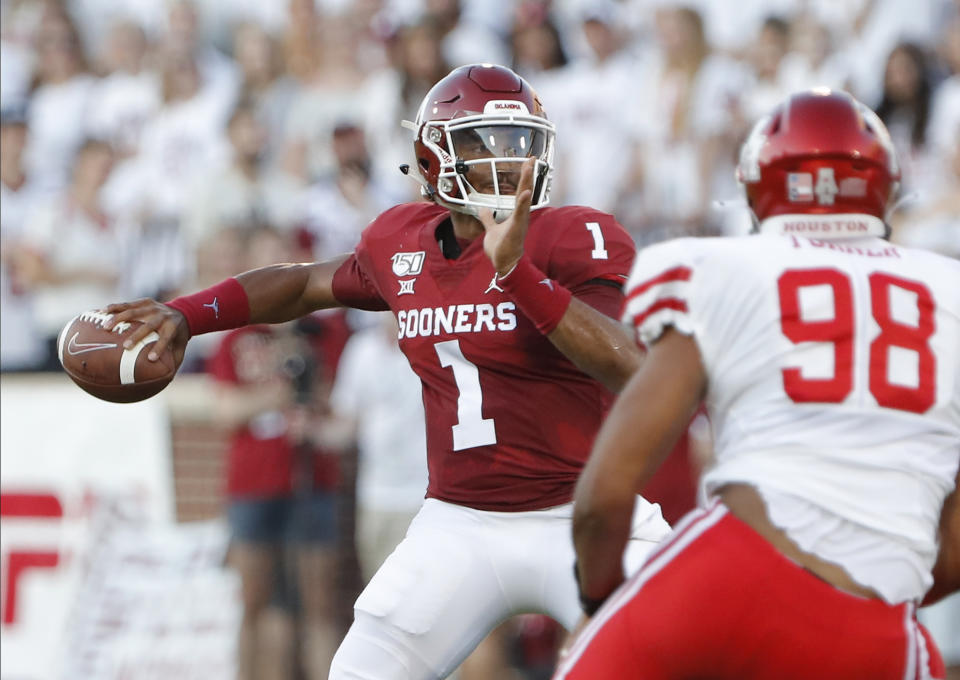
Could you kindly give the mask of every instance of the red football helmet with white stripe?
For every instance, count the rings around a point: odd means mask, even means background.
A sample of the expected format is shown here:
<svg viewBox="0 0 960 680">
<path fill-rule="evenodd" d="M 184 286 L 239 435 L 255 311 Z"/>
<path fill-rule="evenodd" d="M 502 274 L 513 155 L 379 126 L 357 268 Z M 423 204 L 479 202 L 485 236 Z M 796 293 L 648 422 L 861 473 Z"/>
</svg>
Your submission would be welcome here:
<svg viewBox="0 0 960 680">
<path fill-rule="evenodd" d="M 744 186 L 749 205 L 759 224 L 772 216 L 792 214 L 867 214 L 883 220 L 899 185 L 900 173 L 889 133 L 877 114 L 845 92 L 820 88 L 793 95 L 755 125 L 741 149 L 737 178 Z"/>
<path fill-rule="evenodd" d="M 536 159 L 531 210 L 548 204 L 554 149 L 555 128 L 547 119 L 537 94 L 525 80 L 508 68 L 489 64 L 474 64 L 458 67 L 432 87 L 423 100 L 415 121 L 404 121 L 403 125 L 415 133 L 414 150 L 424 195 L 450 209 L 476 216 L 478 208 L 490 208 L 502 214 L 513 209 L 521 164 L 530 156 Z"/>
</svg>

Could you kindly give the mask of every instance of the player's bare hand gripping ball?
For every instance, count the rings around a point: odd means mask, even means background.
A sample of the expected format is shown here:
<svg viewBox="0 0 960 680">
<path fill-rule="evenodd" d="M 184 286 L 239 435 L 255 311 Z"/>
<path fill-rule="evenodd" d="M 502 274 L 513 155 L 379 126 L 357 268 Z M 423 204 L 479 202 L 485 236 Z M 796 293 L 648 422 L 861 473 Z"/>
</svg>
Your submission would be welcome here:
<svg viewBox="0 0 960 680">
<path fill-rule="evenodd" d="M 144 298 L 131 302 L 111 304 L 103 311 L 113 316 L 106 326 L 107 330 L 118 324 L 129 321 L 138 321 L 142 324 L 124 342 L 125 348 L 129 349 L 152 332 L 156 332 L 159 338 L 147 354 L 148 361 L 156 361 L 168 347 L 178 367 L 182 361 L 190 334 L 184 315 L 177 309 L 148 298 Z"/>
</svg>

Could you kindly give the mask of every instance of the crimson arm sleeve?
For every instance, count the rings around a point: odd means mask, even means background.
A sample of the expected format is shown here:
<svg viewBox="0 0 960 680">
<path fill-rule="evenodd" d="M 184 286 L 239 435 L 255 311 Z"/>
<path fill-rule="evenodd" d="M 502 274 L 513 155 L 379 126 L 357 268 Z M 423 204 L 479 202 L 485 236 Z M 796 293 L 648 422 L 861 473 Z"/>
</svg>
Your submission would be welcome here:
<svg viewBox="0 0 960 680">
<path fill-rule="evenodd" d="M 356 255 L 350 255 L 333 274 L 332 291 L 334 296 L 342 305 L 359 309 L 374 311 L 382 311 L 390 308 L 382 297 L 374 284 L 364 272 Z"/>
<path fill-rule="evenodd" d="M 623 302 L 622 287 L 618 284 L 605 280 L 593 279 L 570 289 L 574 297 L 607 316 L 618 320 Z"/>
</svg>

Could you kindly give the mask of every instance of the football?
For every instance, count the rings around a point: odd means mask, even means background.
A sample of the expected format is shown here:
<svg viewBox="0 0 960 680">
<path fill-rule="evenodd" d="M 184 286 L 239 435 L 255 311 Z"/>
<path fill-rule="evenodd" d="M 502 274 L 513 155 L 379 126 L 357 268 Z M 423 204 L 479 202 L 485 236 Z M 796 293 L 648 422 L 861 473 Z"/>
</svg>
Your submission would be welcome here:
<svg viewBox="0 0 960 680">
<path fill-rule="evenodd" d="M 174 377 L 178 367 L 169 348 L 155 361 L 149 361 L 147 348 L 159 338 L 153 331 L 130 349 L 123 349 L 123 341 L 140 325 L 140 321 L 122 322 L 109 331 L 103 327 L 112 315 L 97 311 L 89 311 L 79 315 L 66 324 L 58 339 L 58 355 L 64 370 L 76 384 L 91 395 L 110 402 L 126 403 L 144 400 L 160 392 Z"/>
</svg>

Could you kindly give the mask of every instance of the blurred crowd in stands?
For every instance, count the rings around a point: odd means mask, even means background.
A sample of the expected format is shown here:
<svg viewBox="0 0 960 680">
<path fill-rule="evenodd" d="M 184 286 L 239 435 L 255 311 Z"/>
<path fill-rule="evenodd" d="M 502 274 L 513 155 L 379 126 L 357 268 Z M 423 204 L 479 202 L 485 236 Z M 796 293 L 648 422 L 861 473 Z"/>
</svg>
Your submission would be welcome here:
<svg viewBox="0 0 960 680">
<path fill-rule="evenodd" d="M 722 0 L 376 0 L 236 0 L 3 0 L 0 97 L 2 113 L 3 367 L 9 371 L 50 365 L 49 341 L 72 313 L 111 300 L 166 295 L 212 282 L 238 270 L 245 239 L 254 228 L 273 228 L 319 259 L 349 250 L 370 218 L 392 204 L 417 197 L 416 185 L 396 169 L 410 158 L 410 135 L 398 121 L 412 118 L 427 88 L 457 64 L 486 61 L 511 65 L 534 84 L 559 132 L 553 203 L 585 203 L 616 214 L 641 245 L 675 235 L 731 233 L 750 226 L 731 171 L 736 150 L 751 122 L 791 90 L 820 85 L 845 88 L 877 110 L 890 127 L 903 162 L 905 203 L 894 217 L 900 239 L 957 254 L 960 123 L 960 4 L 954 0 L 741 0 L 735 12 Z"/>
<path fill-rule="evenodd" d="M 552 204 L 586 204 L 615 214 L 641 245 L 676 236 L 744 233 L 751 223 L 732 174 L 736 153 L 752 122 L 791 91 L 816 86 L 846 89 L 877 111 L 892 133 L 903 168 L 902 203 L 892 217 L 893 239 L 960 257 L 960 0 L 382 0 L 1 0 L 0 16 L 0 223 L 2 239 L 0 367 L 5 371 L 56 370 L 55 336 L 72 315 L 109 302 L 146 296 L 168 299 L 268 261 L 324 259 L 351 250 L 368 221 L 395 203 L 419 199 L 418 186 L 397 169 L 412 158 L 411 136 L 399 121 L 414 118 L 423 94 L 453 67 L 474 61 L 507 64 L 531 81 L 558 129 Z M 418 385 L 396 348 L 389 322 L 366 315 L 326 314 L 295 326 L 199 337 L 193 342 L 182 372 L 209 370 L 220 389 L 216 419 L 234 430 L 228 461 L 228 499 L 292 495 L 304 484 L 319 498 L 337 488 L 338 464 L 323 453 L 356 445 L 362 451 L 357 501 L 359 566 L 367 579 L 401 537 L 425 487 Z M 272 600 L 275 557 L 252 550 L 232 557 L 244 575 L 245 631 Z M 295 523 L 300 541 L 314 547 L 337 541 L 327 526 L 305 526 L 325 511 L 308 505 Z M 538 632 L 523 637 L 548 675 L 557 630 L 528 618 Z M 300 561 L 310 584 L 329 581 L 329 555 L 308 549 Z M 230 524 L 255 547 L 262 531 L 236 502 Z M 260 475 L 245 461 L 282 460 Z M 302 608 L 328 616 L 330 603 L 306 601 Z M 304 451 L 312 452 L 308 469 L 298 465 Z M 399 441 L 413 450 L 393 458 Z"/>
</svg>

